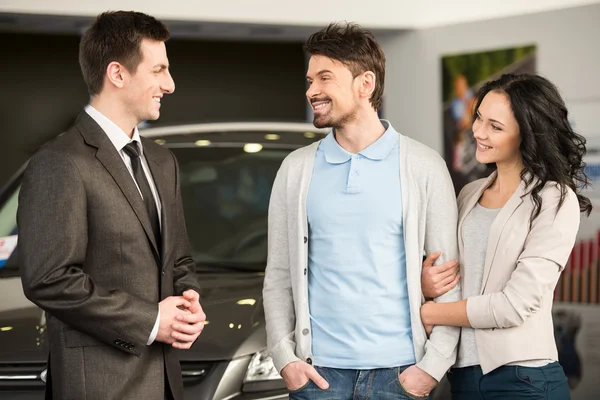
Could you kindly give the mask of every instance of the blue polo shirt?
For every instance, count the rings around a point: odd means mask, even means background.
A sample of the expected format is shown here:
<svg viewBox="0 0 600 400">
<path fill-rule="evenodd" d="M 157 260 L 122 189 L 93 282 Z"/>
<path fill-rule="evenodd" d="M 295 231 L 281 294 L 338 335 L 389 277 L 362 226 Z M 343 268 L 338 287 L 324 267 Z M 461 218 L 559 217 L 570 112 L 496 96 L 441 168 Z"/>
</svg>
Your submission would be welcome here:
<svg viewBox="0 0 600 400">
<path fill-rule="evenodd" d="M 309 300 L 314 364 L 331 368 L 366 369 L 393 367 L 415 363 L 408 298 L 403 227 L 398 134 L 387 121 L 382 121 L 387 130 L 377 141 L 358 154 L 348 153 L 337 142 L 333 131 L 319 144 L 307 200 L 307 211 L 309 227 L 308 267 Z"/>
</svg>

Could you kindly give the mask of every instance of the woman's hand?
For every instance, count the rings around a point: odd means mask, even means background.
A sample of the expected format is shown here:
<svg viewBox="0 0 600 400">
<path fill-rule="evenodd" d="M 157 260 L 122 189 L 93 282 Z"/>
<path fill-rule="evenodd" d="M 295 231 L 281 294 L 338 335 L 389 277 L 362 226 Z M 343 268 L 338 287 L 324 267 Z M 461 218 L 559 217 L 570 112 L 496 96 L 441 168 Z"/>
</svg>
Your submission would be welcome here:
<svg viewBox="0 0 600 400">
<path fill-rule="evenodd" d="M 422 265 L 422 273 L 421 277 L 422 291 L 426 299 L 432 299 L 440 296 L 446 293 L 455 287 L 458 283 L 460 278 L 459 273 L 459 266 L 457 260 L 451 260 L 437 266 L 433 266 L 434 262 L 438 259 L 442 252 L 435 252 L 427 256 Z"/>
</svg>

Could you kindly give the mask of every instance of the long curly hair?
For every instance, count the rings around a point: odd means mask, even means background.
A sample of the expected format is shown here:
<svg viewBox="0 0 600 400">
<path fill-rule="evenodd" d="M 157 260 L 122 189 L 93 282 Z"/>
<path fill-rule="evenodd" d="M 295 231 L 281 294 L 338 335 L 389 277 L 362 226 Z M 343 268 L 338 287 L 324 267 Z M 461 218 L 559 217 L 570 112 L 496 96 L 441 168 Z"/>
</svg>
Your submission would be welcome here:
<svg viewBox="0 0 600 400">
<path fill-rule="evenodd" d="M 513 114 L 518 124 L 521 138 L 520 150 L 524 166 L 521 177 L 528 189 L 532 184 L 531 193 L 534 203 L 534 210 L 531 218 L 532 222 L 540 213 L 542 204 L 541 191 L 548 182 L 556 182 L 561 194 L 558 206 L 559 209 L 564 201 L 568 187 L 575 191 L 581 211 L 589 215 L 592 209 L 591 201 L 579 192 L 590 183 L 584 171 L 586 165 L 583 159 L 586 152 L 586 139 L 573 130 L 568 120 L 568 110 L 556 86 L 544 77 L 531 74 L 504 74 L 498 79 L 485 83 L 479 90 L 473 116 L 474 118 L 485 95 L 491 91 L 505 94 L 509 99 Z"/>
</svg>

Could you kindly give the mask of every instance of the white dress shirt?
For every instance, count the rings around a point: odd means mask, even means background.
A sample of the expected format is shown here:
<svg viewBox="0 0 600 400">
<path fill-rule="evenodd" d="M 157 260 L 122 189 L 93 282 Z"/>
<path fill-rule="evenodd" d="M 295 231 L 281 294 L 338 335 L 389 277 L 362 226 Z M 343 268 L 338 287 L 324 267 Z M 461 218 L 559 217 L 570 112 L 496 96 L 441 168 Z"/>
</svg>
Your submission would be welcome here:
<svg viewBox="0 0 600 400">
<path fill-rule="evenodd" d="M 137 127 L 134 130 L 132 139 L 120 128 L 113 122 L 93 107 L 90 105 L 86 105 L 85 110 L 98 124 L 106 134 L 118 152 L 126 166 L 142 198 L 144 198 L 134 177 L 130 158 L 123 149 L 126 145 L 132 142 L 136 142 L 139 149 L 142 168 L 147 179 L 156 204 L 159 222 L 159 227 L 162 227 L 161 214 L 161 203 L 144 154 L 143 148 Z M 147 343 L 149 345 L 155 341 L 158 332 L 160 317 L 160 307 L 159 309 L 156 321 Z"/>
</svg>

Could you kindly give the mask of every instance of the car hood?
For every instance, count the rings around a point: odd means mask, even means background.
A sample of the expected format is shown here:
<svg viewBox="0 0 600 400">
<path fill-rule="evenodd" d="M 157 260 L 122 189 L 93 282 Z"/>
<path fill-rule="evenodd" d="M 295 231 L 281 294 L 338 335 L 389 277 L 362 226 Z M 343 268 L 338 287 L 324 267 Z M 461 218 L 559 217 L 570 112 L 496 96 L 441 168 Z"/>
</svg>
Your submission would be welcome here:
<svg viewBox="0 0 600 400">
<path fill-rule="evenodd" d="M 189 351 L 180 351 L 180 359 L 185 360 L 225 360 L 255 352 L 267 346 L 264 331 L 264 313 L 262 303 L 262 295 L 263 273 L 242 272 L 240 273 L 200 273 L 199 278 L 202 287 L 201 304 L 207 316 L 207 323 L 202 334 Z M 28 307 L 0 311 L 0 363 L 27 362 L 43 362 L 47 360 L 47 341 L 45 337 L 45 321 L 42 310 L 32 305 Z"/>
</svg>

